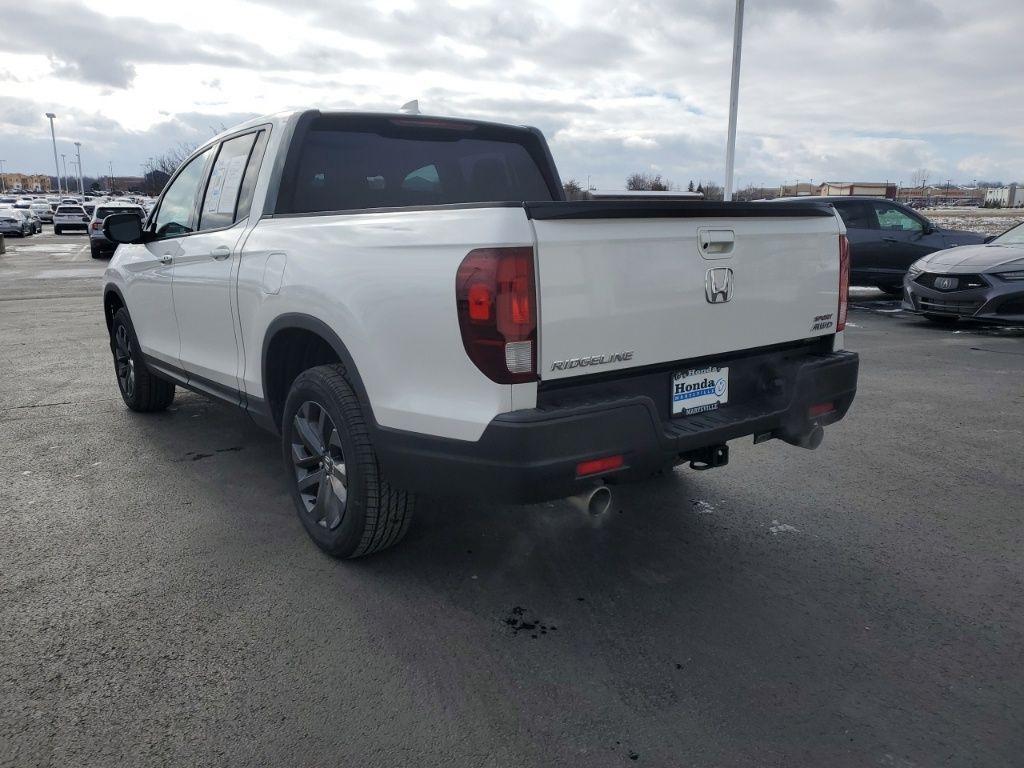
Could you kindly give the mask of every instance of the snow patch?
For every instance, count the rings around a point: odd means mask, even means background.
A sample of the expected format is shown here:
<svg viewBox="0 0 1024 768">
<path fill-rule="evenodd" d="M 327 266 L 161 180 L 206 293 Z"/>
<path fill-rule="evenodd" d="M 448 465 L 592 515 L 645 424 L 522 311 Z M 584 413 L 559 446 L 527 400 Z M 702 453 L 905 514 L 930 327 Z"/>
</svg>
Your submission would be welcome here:
<svg viewBox="0 0 1024 768">
<path fill-rule="evenodd" d="M 796 533 L 800 531 L 792 525 L 780 523 L 778 520 L 772 520 L 772 524 L 769 528 L 770 533 L 773 535 L 777 535 L 780 533 Z"/>
</svg>

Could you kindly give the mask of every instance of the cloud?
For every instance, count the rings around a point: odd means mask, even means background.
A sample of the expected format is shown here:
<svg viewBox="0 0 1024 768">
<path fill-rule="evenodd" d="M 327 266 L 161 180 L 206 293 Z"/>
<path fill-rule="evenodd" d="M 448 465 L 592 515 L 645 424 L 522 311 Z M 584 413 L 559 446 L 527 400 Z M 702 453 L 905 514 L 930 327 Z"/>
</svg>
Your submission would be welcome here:
<svg viewBox="0 0 1024 768">
<path fill-rule="evenodd" d="M 627 175 L 656 165 L 680 184 L 691 178 L 722 181 L 734 4 L 720 0 L 598 0 L 557 3 L 541 0 L 459 2 L 328 0 L 235 0 L 221 5 L 188 0 L 146 8 L 147 19 L 114 15 L 102 5 L 57 1 L 24 5 L 6 18 L 0 49 L 6 54 L 0 84 L 0 139 L 25 154 L 7 164 L 45 167 L 48 130 L 41 112 L 55 108 L 61 135 L 86 140 L 131 166 L 181 140 L 192 141 L 240 115 L 311 106 L 391 110 L 416 97 L 424 111 L 535 125 L 547 134 L 563 177 L 592 175 L 600 187 L 620 186 Z M 1024 6 L 993 0 L 856 0 L 774 0 L 747 4 L 736 164 L 739 183 L 805 178 L 898 180 L 925 165 L 941 178 L 1023 174 L 1024 87 L 1012 63 L 1020 60 L 1015 30 L 1024 22 Z M 46 106 L 25 101 L 46 93 Z M 122 4 L 115 13 L 135 12 Z"/>
<path fill-rule="evenodd" d="M 4 17 L 4 33 L 0 38 L 0 50 L 17 53 L 39 54 L 48 57 L 56 77 L 118 88 L 129 88 L 135 77 L 137 63 L 155 63 L 172 64 L 203 63 L 234 67 L 257 67 L 271 58 L 264 51 L 241 38 L 225 34 L 191 30 L 177 25 L 154 22 L 141 18 L 104 16 L 87 5 L 65 2 L 25 3 Z"/>
</svg>

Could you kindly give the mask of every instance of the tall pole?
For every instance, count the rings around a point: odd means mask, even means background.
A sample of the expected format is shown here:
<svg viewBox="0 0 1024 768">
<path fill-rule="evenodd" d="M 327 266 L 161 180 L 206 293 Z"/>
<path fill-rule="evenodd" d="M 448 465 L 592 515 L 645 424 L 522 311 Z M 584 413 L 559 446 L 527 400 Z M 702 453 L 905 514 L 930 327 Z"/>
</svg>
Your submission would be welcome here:
<svg viewBox="0 0 1024 768">
<path fill-rule="evenodd" d="M 60 167 L 57 161 L 57 152 L 55 138 L 54 122 L 55 114 L 51 112 L 46 113 L 46 116 L 49 118 L 51 130 L 51 137 L 52 141 L 55 165 L 57 184 L 58 190 L 57 188 L 58 196 L 62 194 L 60 182 Z"/>
<path fill-rule="evenodd" d="M 723 198 L 727 201 L 732 200 L 736 132 L 740 67 L 741 55 L 744 0 L 736 0 L 733 47 L 731 85 L 730 92 L 729 115 L 724 192 Z"/>
<path fill-rule="evenodd" d="M 108 161 L 108 192 L 113 195 L 113 184 L 112 165 L 112 161 Z"/>
<path fill-rule="evenodd" d="M 81 142 L 77 141 L 74 144 L 76 148 L 78 175 L 80 194 L 84 196 L 84 182 L 82 174 L 81 157 L 80 150 Z"/>
<path fill-rule="evenodd" d="M 61 158 L 63 165 L 65 186 L 64 187 L 66 194 L 70 195 L 70 187 L 68 182 L 68 178 L 66 162 L 66 157 L 65 153 L 61 153 Z"/>
<path fill-rule="evenodd" d="M 0 158 L 0 190 L 6 194 L 6 183 L 4 171 L 3 166 L 6 161 Z"/>
</svg>

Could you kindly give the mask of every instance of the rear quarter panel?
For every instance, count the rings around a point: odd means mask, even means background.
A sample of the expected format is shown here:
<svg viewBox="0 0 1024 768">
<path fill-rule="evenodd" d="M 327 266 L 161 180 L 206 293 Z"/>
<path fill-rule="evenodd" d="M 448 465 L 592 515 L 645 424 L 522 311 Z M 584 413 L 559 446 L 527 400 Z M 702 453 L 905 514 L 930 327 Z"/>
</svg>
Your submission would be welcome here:
<svg viewBox="0 0 1024 768">
<path fill-rule="evenodd" d="M 533 246 L 533 232 L 521 207 L 405 211 L 264 218 L 253 228 L 242 250 L 238 280 L 238 310 L 244 353 L 244 385 L 248 393 L 263 398 L 262 349 L 268 326 L 279 316 L 290 313 L 309 314 L 330 326 L 348 349 L 358 369 L 375 418 L 381 426 L 458 439 L 477 440 L 494 415 L 512 410 L 512 386 L 492 383 L 469 361 L 462 343 L 455 306 L 455 273 L 468 251 L 481 246 Z"/>
</svg>

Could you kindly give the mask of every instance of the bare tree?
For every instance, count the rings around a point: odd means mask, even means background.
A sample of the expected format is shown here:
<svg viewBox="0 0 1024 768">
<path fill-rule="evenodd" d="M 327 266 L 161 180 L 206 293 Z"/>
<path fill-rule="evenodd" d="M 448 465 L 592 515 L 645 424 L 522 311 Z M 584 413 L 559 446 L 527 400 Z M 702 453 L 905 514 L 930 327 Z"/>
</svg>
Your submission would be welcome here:
<svg viewBox="0 0 1024 768">
<path fill-rule="evenodd" d="M 644 173 L 633 173 L 626 179 L 626 189 L 633 191 L 670 191 L 673 185 L 671 181 L 667 180 L 663 180 L 660 174 L 652 175 Z"/>
<path fill-rule="evenodd" d="M 585 200 L 590 199 L 590 195 L 588 191 L 584 190 L 581 184 L 574 179 L 570 179 L 563 183 L 563 187 L 567 200 L 571 201 L 578 200 Z"/>
<path fill-rule="evenodd" d="M 702 192 L 705 200 L 719 201 L 724 199 L 724 195 L 722 186 L 710 181 L 698 183 L 697 191 Z"/>
<path fill-rule="evenodd" d="M 173 174 L 177 169 L 196 149 L 196 145 L 188 142 L 180 142 L 153 160 L 153 171 L 160 171 L 169 176 Z"/>
<path fill-rule="evenodd" d="M 915 171 L 912 176 L 912 183 L 915 188 L 920 188 L 924 186 L 927 181 L 929 173 L 928 168 L 922 168 Z"/>
</svg>

